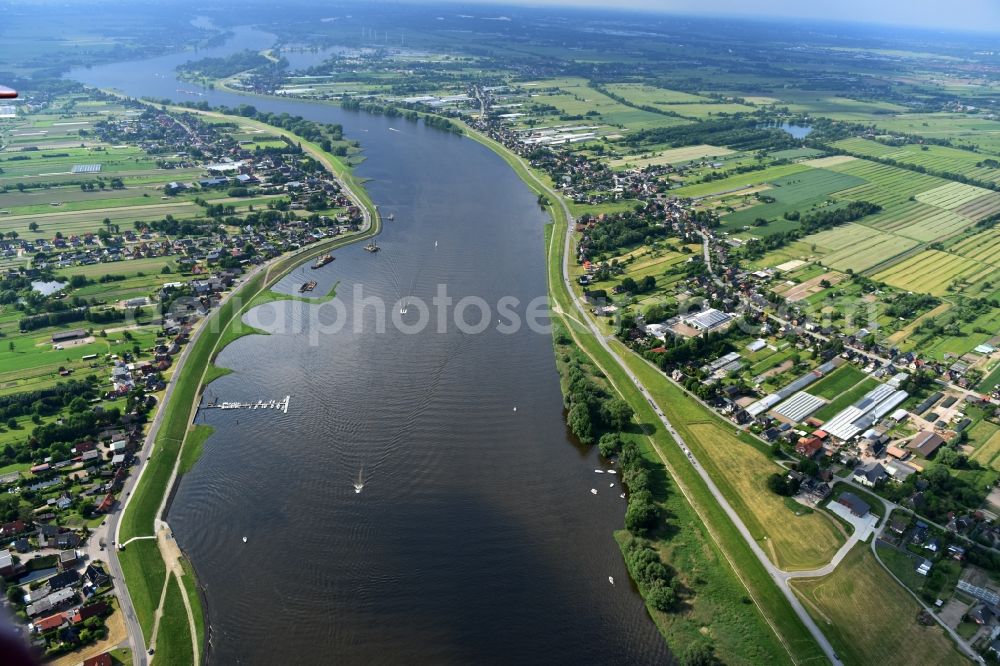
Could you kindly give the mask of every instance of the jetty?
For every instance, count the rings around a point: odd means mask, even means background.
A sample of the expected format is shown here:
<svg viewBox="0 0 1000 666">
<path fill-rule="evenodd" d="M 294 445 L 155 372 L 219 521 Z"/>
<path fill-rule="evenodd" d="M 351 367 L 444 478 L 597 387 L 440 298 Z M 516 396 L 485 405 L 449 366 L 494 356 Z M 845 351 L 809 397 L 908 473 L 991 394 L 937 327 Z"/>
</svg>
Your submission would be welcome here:
<svg viewBox="0 0 1000 666">
<path fill-rule="evenodd" d="M 207 409 L 236 410 L 242 409 L 247 410 L 278 410 L 287 415 L 290 399 L 290 395 L 286 395 L 282 400 L 258 400 L 254 402 L 224 401 L 214 400 L 204 404 L 202 408 Z"/>
</svg>

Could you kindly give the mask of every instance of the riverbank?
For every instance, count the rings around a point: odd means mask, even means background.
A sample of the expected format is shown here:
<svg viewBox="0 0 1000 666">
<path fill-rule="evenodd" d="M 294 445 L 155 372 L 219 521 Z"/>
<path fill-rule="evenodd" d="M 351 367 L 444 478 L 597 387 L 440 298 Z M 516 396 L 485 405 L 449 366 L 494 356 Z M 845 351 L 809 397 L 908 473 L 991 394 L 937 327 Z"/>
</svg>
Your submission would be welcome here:
<svg viewBox="0 0 1000 666">
<path fill-rule="evenodd" d="M 712 636 L 719 655 L 735 663 L 752 653 L 762 661 L 781 663 L 822 657 L 822 651 L 749 548 L 714 497 L 627 374 L 589 330 L 585 313 L 579 312 L 569 289 L 564 284 L 564 262 L 568 252 L 570 213 L 546 177 L 534 173 L 519 157 L 469 127 L 464 134 L 489 148 L 506 162 L 535 194 L 551 202 L 547 209 L 555 224 L 546 230 L 548 288 L 557 316 L 572 333 L 573 343 L 590 356 L 612 384 L 612 389 L 631 404 L 648 436 L 643 438 L 647 458 L 666 468 L 681 492 L 669 494 L 671 513 L 685 517 L 676 533 L 658 534 L 657 547 L 676 561 L 685 587 L 683 612 L 667 614 L 651 611 L 661 632 L 676 650 L 701 642 L 706 631 Z M 303 100 L 320 106 L 325 102 Z"/>
<path fill-rule="evenodd" d="M 199 663 L 201 654 L 190 654 L 190 662 L 184 658 L 193 635 L 202 652 L 205 648 L 204 613 L 199 595 L 189 593 L 197 588 L 190 565 L 180 556 L 183 574 L 175 568 L 172 572 L 164 552 L 149 537 L 168 529 L 162 518 L 178 478 L 195 464 L 208 433 L 190 427 L 205 385 L 221 373 L 212 362 L 225 346 L 247 332 L 255 332 L 242 324 L 242 315 L 266 296 L 271 301 L 287 297 L 271 298 L 270 288 L 297 266 L 334 249 L 372 237 L 381 231 L 381 220 L 375 205 L 345 164 L 316 145 L 288 131 L 245 118 L 172 106 L 175 111 L 193 112 L 266 130 L 293 140 L 335 175 L 343 190 L 363 212 L 364 224 L 358 233 L 317 243 L 294 253 L 279 257 L 246 275 L 241 285 L 227 296 L 216 310 L 200 323 L 178 362 L 143 448 L 147 463 L 136 473 L 134 492 L 130 495 L 118 517 L 115 540 L 120 544 L 139 537 L 122 552 L 110 551 L 120 564 L 123 591 L 131 600 L 142 636 L 131 635 L 138 659 L 143 660 L 157 624 L 175 624 L 178 619 L 157 614 L 158 608 L 167 611 L 164 592 L 169 589 L 179 594 L 181 603 L 171 603 L 169 609 L 185 611 L 187 632 L 164 631 L 156 636 L 159 643 L 168 642 L 167 653 L 172 655 L 172 663 Z M 179 586 L 170 587 L 172 574 Z"/>
<path fill-rule="evenodd" d="M 499 155 L 535 193 L 548 199 L 547 209 L 553 220 L 552 228 L 546 230 L 549 289 L 554 316 L 569 331 L 575 345 L 590 357 L 618 394 L 630 404 L 647 437 L 640 438 L 646 455 L 660 464 L 680 491 L 660 506 L 678 518 L 675 529 L 662 530 L 653 537 L 662 558 L 676 568 L 679 576 L 687 583 L 688 606 L 684 613 L 662 613 L 647 605 L 649 612 L 672 649 L 679 655 L 704 642 L 709 634 L 715 653 L 727 663 L 795 663 L 825 657 L 821 649 L 736 529 L 669 433 L 661 425 L 657 414 L 607 350 L 602 347 L 578 312 L 563 276 L 569 244 L 569 212 L 546 178 L 533 172 L 523 159 L 466 124 L 466 135 Z"/>
</svg>

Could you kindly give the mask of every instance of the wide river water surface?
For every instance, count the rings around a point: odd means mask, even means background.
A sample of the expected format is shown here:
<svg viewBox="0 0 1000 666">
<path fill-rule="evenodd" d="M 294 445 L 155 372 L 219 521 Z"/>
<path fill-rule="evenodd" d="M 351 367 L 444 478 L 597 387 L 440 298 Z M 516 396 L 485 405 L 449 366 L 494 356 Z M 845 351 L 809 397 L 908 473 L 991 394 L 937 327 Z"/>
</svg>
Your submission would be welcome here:
<svg viewBox="0 0 1000 666">
<path fill-rule="evenodd" d="M 337 331 L 334 308 L 281 302 L 249 313 L 270 334 L 241 337 L 222 352 L 218 363 L 234 370 L 207 389 L 223 401 L 291 397 L 289 413 L 203 410 L 197 419 L 215 428 L 196 467 L 182 478 L 167 518 L 203 585 L 210 628 L 209 662 L 216 664 L 439 663 L 658 663 L 672 660 L 630 581 L 612 533 L 622 525 L 625 508 L 616 476 L 593 473 L 602 464 L 595 451 L 578 447 L 567 433 L 551 337 L 523 326 L 515 334 L 497 331 L 495 306 L 502 297 L 516 297 L 522 317 L 527 303 L 546 294 L 544 216 L 534 195 L 499 157 L 473 141 L 402 120 L 342 111 L 339 107 L 206 91 L 200 98 L 183 92 L 194 85 L 174 80 L 174 66 L 189 59 L 272 45 L 272 35 L 243 27 L 224 46 L 205 51 L 75 70 L 69 77 L 126 94 L 256 107 L 344 125 L 346 137 L 361 141 L 366 160 L 356 169 L 383 215 L 394 214 L 377 240 L 383 251 L 370 255 L 359 244 L 336 251 L 336 260 L 318 271 L 301 266 L 277 286 L 288 293 L 307 278 L 319 280 L 318 294 L 337 284 L 337 298 L 351 314 L 358 289 L 391 305 L 403 298 L 431 300 L 442 284 L 455 302 L 465 296 L 478 296 L 495 309 L 482 333 L 462 332 L 453 324 L 408 335 L 390 324 L 380 333 L 374 305 Z M 366 483 L 359 495 L 352 486 L 361 471 Z M 479 321 L 479 309 L 468 308 L 465 321 Z M 420 317 L 411 306 L 403 320 Z"/>
</svg>

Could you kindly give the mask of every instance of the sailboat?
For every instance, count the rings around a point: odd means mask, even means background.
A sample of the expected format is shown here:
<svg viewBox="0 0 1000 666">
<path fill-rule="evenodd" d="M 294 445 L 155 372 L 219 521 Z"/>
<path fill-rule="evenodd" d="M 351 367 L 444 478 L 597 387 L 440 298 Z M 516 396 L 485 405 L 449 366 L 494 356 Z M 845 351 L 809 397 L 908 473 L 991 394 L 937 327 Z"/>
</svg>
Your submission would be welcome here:
<svg viewBox="0 0 1000 666">
<path fill-rule="evenodd" d="M 353 485 L 356 494 L 360 493 L 364 486 L 364 484 L 362 476 L 363 472 L 363 467 L 359 472 L 357 481 Z"/>
</svg>

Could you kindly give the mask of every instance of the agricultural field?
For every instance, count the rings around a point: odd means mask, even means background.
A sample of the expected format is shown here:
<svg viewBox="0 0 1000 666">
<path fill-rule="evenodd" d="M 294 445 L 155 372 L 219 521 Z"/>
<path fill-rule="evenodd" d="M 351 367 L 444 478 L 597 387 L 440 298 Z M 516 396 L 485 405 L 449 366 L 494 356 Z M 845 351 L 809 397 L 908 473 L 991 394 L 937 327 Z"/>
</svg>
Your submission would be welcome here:
<svg viewBox="0 0 1000 666">
<path fill-rule="evenodd" d="M 806 160 L 802 163 L 815 168 L 827 168 L 851 162 L 857 158 L 845 155 L 832 155 L 830 156 L 822 157 Z"/>
<path fill-rule="evenodd" d="M 973 260 L 995 264 L 1000 264 L 1000 228 L 993 228 L 968 237 L 949 248 L 950 251 Z"/>
<path fill-rule="evenodd" d="M 977 165 L 983 162 L 985 156 L 970 151 L 957 149 L 944 146 L 909 144 L 902 146 L 890 146 L 876 141 L 860 138 L 852 138 L 833 143 L 832 147 L 859 155 L 890 159 L 900 163 L 909 164 L 922 167 L 930 171 L 958 174 L 966 177 L 988 182 L 1000 182 L 1000 169 Z"/>
<path fill-rule="evenodd" d="M 876 230 L 858 223 L 850 223 L 804 237 L 799 244 L 821 255 L 821 262 L 827 267 L 842 271 L 862 272 L 917 246 L 919 242 Z"/>
<path fill-rule="evenodd" d="M 807 90 L 792 89 L 775 90 L 773 94 L 777 98 L 793 112 L 807 113 L 837 120 L 857 122 L 872 122 L 876 119 L 889 113 L 904 113 L 909 110 L 903 106 L 888 102 L 855 100 L 832 91 L 830 92 Z"/>
<path fill-rule="evenodd" d="M 990 215 L 1000 210 L 1000 195 L 976 186 L 955 182 L 949 183 L 923 192 L 916 195 L 916 200 L 949 210 L 956 210 L 974 221 Z M 974 213 L 977 217 L 970 217 L 969 213 Z"/>
<path fill-rule="evenodd" d="M 732 154 L 734 151 L 728 148 L 703 144 L 688 146 L 635 156 L 617 158 L 610 161 L 608 165 L 614 168 L 644 168 L 648 166 L 667 164 L 677 164 L 696 160 L 717 158 Z"/>
<path fill-rule="evenodd" d="M 953 211 L 941 208 L 917 201 L 911 201 L 874 215 L 865 219 L 863 223 L 876 229 L 921 242 L 936 242 L 965 230 L 973 224 L 973 220 L 962 216 Z"/>
<path fill-rule="evenodd" d="M 819 513 L 803 513 L 797 516 L 782 499 L 769 491 L 765 483 L 767 476 L 779 469 L 766 455 L 735 437 L 718 422 L 692 423 L 687 425 L 693 437 L 685 440 L 695 449 L 699 449 L 699 458 L 728 491 L 727 495 L 764 548 L 777 565 L 787 570 L 806 569 L 824 564 L 831 559 L 844 538 L 830 519 Z M 783 529 L 774 529 L 779 525 L 788 526 Z"/>
<path fill-rule="evenodd" d="M 947 293 L 951 284 L 974 283 L 985 278 L 996 269 L 980 262 L 953 254 L 937 250 L 925 250 L 873 276 L 877 280 L 904 290 L 941 296 Z"/>
<path fill-rule="evenodd" d="M 1000 309 L 990 309 L 972 321 L 957 323 L 958 333 L 950 335 L 935 335 L 928 337 L 919 334 L 902 346 L 906 349 L 919 349 L 927 357 L 943 360 L 948 355 L 960 356 L 971 351 L 976 346 L 992 338 L 1000 328 Z M 990 377 L 995 383 L 1000 375 L 995 369 Z M 968 289 L 962 290 L 969 295 L 976 295 Z"/>
<path fill-rule="evenodd" d="M 817 149 L 801 147 L 803 148 L 795 148 L 773 151 L 767 154 L 771 159 L 780 160 L 817 160 L 825 152 Z"/>
<path fill-rule="evenodd" d="M 751 224 L 758 218 L 773 220 L 787 212 L 796 211 L 804 214 L 824 203 L 829 194 L 864 184 L 864 180 L 855 176 L 825 169 L 810 169 L 770 181 L 770 188 L 762 193 L 775 200 L 771 203 L 762 203 L 724 216 L 722 220 L 723 227 L 732 230 Z M 767 232 L 764 227 L 760 232 Z"/>
<path fill-rule="evenodd" d="M 891 132 L 909 133 L 936 139 L 946 139 L 959 146 L 978 147 L 987 156 L 1000 154 L 1000 124 L 997 120 L 979 115 L 972 115 L 957 113 L 939 112 L 941 113 L 910 114 L 880 117 L 872 120 L 878 128 Z"/>
<path fill-rule="evenodd" d="M 700 183 L 684 186 L 673 191 L 679 196 L 697 198 L 727 192 L 736 192 L 749 187 L 783 178 L 809 170 L 809 166 L 799 163 L 794 163 L 768 167 L 764 170 L 732 175 L 726 178 L 705 183 Z"/>
<path fill-rule="evenodd" d="M 644 84 L 622 83 L 615 83 L 605 86 L 609 91 L 626 99 L 630 102 L 640 106 L 647 105 L 670 111 L 672 106 L 699 103 L 713 103 L 711 98 L 675 90 L 666 89 Z"/>
<path fill-rule="evenodd" d="M 846 363 L 808 387 L 807 391 L 812 394 L 830 400 L 836 398 L 866 378 L 866 375 L 852 364 Z"/>
<path fill-rule="evenodd" d="M 826 633 L 841 659 L 850 664 L 876 664 L 907 666 L 911 664 L 940 665 L 969 663 L 935 622 L 926 627 L 915 620 L 920 607 L 907 591 L 895 582 L 874 559 L 866 543 L 858 543 L 833 573 L 822 578 L 794 580 L 791 585 L 810 613 Z"/>
<path fill-rule="evenodd" d="M 975 450 L 970 457 L 984 466 L 1000 471 L 1000 427 L 984 420 L 975 424 L 969 431 L 969 439 L 975 446 Z"/>
<path fill-rule="evenodd" d="M 682 274 L 670 274 L 672 269 L 688 260 L 693 253 L 700 250 L 700 246 L 687 246 L 691 253 L 687 254 L 664 249 L 654 249 L 643 246 L 634 250 L 609 258 L 608 263 L 616 262 L 625 269 L 621 275 L 612 275 L 609 279 L 593 282 L 590 287 L 610 290 L 624 278 L 630 277 L 638 282 L 649 275 L 656 279 L 656 287 L 648 292 L 636 295 L 636 304 L 642 308 L 653 304 L 673 301 L 674 287 L 682 278 Z M 586 272 L 582 266 L 570 265 L 570 275 L 575 285 L 578 278 Z"/>
<path fill-rule="evenodd" d="M 919 174 L 900 168 L 859 159 L 828 166 L 832 170 L 854 176 L 866 180 L 867 184 L 839 192 L 838 198 L 849 200 L 862 200 L 877 204 L 887 209 L 905 203 L 913 196 L 939 186 L 949 184 L 946 180 L 923 174 Z"/>
<path fill-rule="evenodd" d="M 549 105 L 558 109 L 561 115 L 585 118 L 581 122 L 606 126 L 603 131 L 635 130 L 684 124 L 690 121 L 684 119 L 643 110 L 627 106 L 588 86 L 586 79 L 568 77 L 522 84 L 523 89 L 531 94 L 523 100 L 536 104 Z M 554 122 L 560 120 L 558 115 L 541 116 L 531 115 L 532 120 L 541 120 L 547 117 L 547 122 Z M 518 124 L 523 125 L 527 118 L 518 118 Z"/>
</svg>

